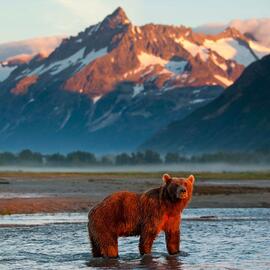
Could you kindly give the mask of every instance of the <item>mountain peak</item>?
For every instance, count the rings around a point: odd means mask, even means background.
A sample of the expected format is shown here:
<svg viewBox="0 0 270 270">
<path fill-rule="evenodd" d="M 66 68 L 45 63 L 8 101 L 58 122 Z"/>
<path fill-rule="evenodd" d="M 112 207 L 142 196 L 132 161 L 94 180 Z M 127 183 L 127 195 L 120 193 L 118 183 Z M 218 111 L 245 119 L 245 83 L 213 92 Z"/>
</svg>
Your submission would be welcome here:
<svg viewBox="0 0 270 270">
<path fill-rule="evenodd" d="M 224 30 L 224 32 L 225 34 L 230 35 L 230 36 L 235 38 L 239 37 L 243 37 L 243 35 L 235 28 L 230 26 L 228 27 Z"/>
<path fill-rule="evenodd" d="M 126 14 L 124 10 L 120 7 L 118 7 L 113 13 L 109 15 L 103 20 L 102 25 L 102 26 L 106 26 L 110 28 L 114 28 L 120 25 L 126 25 L 131 23 Z"/>
<path fill-rule="evenodd" d="M 116 16 L 120 16 L 126 18 L 124 19 L 128 19 L 126 14 L 123 8 L 121 7 L 119 7 L 110 15 L 114 17 Z"/>
</svg>

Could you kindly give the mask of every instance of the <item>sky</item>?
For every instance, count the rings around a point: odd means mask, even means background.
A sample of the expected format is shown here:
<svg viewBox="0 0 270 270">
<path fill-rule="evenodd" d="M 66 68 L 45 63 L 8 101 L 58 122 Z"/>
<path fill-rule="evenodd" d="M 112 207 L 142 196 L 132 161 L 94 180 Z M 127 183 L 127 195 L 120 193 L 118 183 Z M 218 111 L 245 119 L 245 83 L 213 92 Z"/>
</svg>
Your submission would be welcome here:
<svg viewBox="0 0 270 270">
<path fill-rule="evenodd" d="M 87 27 L 100 21 L 106 16 L 111 13 L 120 5 L 126 11 L 127 15 L 132 22 L 137 25 L 142 25 L 150 22 L 164 24 L 183 25 L 193 27 L 209 23 L 226 23 L 234 19 L 266 18 L 270 18 L 270 0 L 183 0 L 90 0 L 0 0 L 1 13 L 0 20 L 0 43 L 45 36 L 60 35 L 74 35 Z"/>
</svg>

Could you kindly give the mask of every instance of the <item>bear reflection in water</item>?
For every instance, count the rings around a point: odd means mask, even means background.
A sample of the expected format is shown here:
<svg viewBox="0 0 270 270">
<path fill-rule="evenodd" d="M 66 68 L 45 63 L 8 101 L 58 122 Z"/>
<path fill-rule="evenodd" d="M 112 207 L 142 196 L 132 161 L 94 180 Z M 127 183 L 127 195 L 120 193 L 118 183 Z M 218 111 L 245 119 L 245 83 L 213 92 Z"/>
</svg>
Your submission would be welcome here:
<svg viewBox="0 0 270 270">
<path fill-rule="evenodd" d="M 141 259 L 134 260 L 127 260 L 125 261 L 117 259 L 107 258 L 94 258 L 88 263 L 87 264 L 88 267 L 98 268 L 121 269 L 176 269 L 180 270 L 183 269 L 183 264 L 181 260 L 180 261 L 179 256 L 175 255 L 171 256 L 172 255 L 164 255 L 164 257 L 158 257 L 147 254 L 148 255 L 144 255 Z"/>
<path fill-rule="evenodd" d="M 167 250 L 170 255 L 179 254 L 180 250 L 180 233 L 181 213 L 191 199 L 195 177 L 192 175 L 187 178 L 182 178 L 172 177 L 168 174 L 163 174 L 163 183 L 160 187 L 149 190 L 141 194 L 125 191 L 115 193 L 107 197 L 101 202 L 91 209 L 88 216 L 88 228 L 92 249 L 93 257 L 101 257 L 114 258 L 118 257 L 118 237 L 136 236 L 140 236 L 139 245 L 139 250 L 141 255 L 150 254 L 154 240 L 161 231 L 165 232 Z"/>
</svg>

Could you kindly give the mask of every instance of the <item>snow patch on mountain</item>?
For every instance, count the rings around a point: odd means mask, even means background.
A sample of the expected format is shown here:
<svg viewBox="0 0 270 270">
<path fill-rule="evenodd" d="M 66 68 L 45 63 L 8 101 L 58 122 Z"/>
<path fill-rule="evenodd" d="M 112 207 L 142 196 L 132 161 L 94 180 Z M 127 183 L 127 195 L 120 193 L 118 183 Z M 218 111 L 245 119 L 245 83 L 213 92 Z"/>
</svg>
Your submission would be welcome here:
<svg viewBox="0 0 270 270">
<path fill-rule="evenodd" d="M 84 47 L 79 50 L 75 53 L 68 57 L 58 61 L 52 63 L 47 66 L 43 64 L 31 71 L 27 69 L 20 74 L 16 79 L 18 79 L 22 77 L 27 75 L 28 76 L 37 75 L 39 76 L 49 71 L 51 75 L 55 75 L 74 65 L 78 65 L 78 67 L 76 71 L 78 71 L 86 65 L 90 64 L 94 60 L 107 54 L 107 47 L 101 49 L 96 51 L 94 50 L 89 53 L 85 56 L 84 55 L 86 48 Z"/>
<path fill-rule="evenodd" d="M 69 120 L 71 116 L 72 110 L 68 110 L 68 111 L 65 118 L 61 124 L 59 128 L 60 130 L 63 129 Z"/>
<path fill-rule="evenodd" d="M 193 43 L 188 40 L 183 38 L 183 37 L 178 38 L 174 39 L 176 43 L 180 43 L 183 47 L 186 50 L 194 57 L 198 54 L 203 61 L 207 61 L 209 55 L 208 54 L 208 49 L 202 46 L 196 45 L 198 44 Z"/>
<path fill-rule="evenodd" d="M 213 55 L 212 58 L 213 62 L 222 69 L 222 70 L 227 71 L 227 65 L 223 63 L 220 63 L 218 60 L 216 55 Z"/>
<path fill-rule="evenodd" d="M 152 54 L 144 53 L 146 52 L 141 52 L 138 56 L 140 62 L 143 67 L 146 67 L 152 65 L 159 65 L 164 66 L 166 65 L 168 61 L 159 57 L 156 56 Z"/>
<path fill-rule="evenodd" d="M 8 77 L 15 68 L 16 70 L 16 67 L 11 67 L 0 64 L 0 82 L 5 80 L 7 77 L 8 79 Z"/>
<path fill-rule="evenodd" d="M 48 71 L 46 70 L 52 70 L 49 72 L 53 75 L 54 75 L 60 72 L 73 65 L 78 64 L 78 62 L 82 59 L 84 54 L 85 48 L 83 48 L 81 49 L 69 57 L 62 60 L 56 62 L 49 66 L 44 70 Z M 43 72 L 44 74 L 44 71 Z"/>
<path fill-rule="evenodd" d="M 207 39 L 204 42 L 204 46 L 214 51 L 227 60 L 234 60 L 243 65 L 246 66 L 256 60 L 256 59 L 249 49 L 245 46 L 240 44 L 239 42 L 232 38 L 224 38 L 216 41 L 211 40 Z"/>
<path fill-rule="evenodd" d="M 200 103 L 206 101 L 206 99 L 195 99 L 193 100 L 192 100 L 188 103 L 192 104 L 195 104 Z"/>
<path fill-rule="evenodd" d="M 113 112 L 109 111 L 106 113 L 101 117 L 94 122 L 92 122 L 92 126 L 88 129 L 93 132 L 94 131 L 96 131 L 112 124 L 117 121 L 121 114 L 121 112 Z"/>
<path fill-rule="evenodd" d="M 29 75 L 27 76 L 36 75 L 41 75 L 48 71 L 50 71 L 51 74 L 54 75 L 75 64 L 83 57 L 84 52 L 85 48 L 83 48 L 81 49 L 69 57 L 62 60 L 57 61 L 52 63 L 47 66 L 44 65 L 44 64 L 36 68 L 29 73 L 28 72 L 24 72 L 23 75 Z"/>
<path fill-rule="evenodd" d="M 101 24 L 102 23 L 98 23 L 98 24 L 91 26 L 89 31 L 88 34 L 90 36 L 96 32 L 97 32 Z"/>
<path fill-rule="evenodd" d="M 170 60 L 166 60 L 157 56 L 143 52 L 141 52 L 138 56 L 138 58 L 141 64 L 140 68 L 141 70 L 144 69 L 149 66 L 159 65 L 163 67 L 165 69 L 160 72 L 161 73 L 170 73 L 179 74 L 183 72 L 187 64 L 187 61 L 184 60 L 180 61 Z M 143 73 L 146 74 L 148 73 Z"/>
<path fill-rule="evenodd" d="M 108 53 L 108 49 L 109 48 L 105 47 L 103 48 L 102 48 L 96 51 L 97 50 L 94 50 L 89 53 L 84 57 L 80 60 L 80 65 L 81 63 L 80 68 L 81 68 L 86 65 L 90 63 L 96 59 L 106 55 Z"/>
<path fill-rule="evenodd" d="M 101 99 L 103 95 L 99 95 L 94 97 L 93 96 L 92 100 L 94 104 L 98 102 L 98 100 L 100 100 Z"/>
<path fill-rule="evenodd" d="M 172 72 L 176 74 L 183 73 L 188 62 L 184 60 L 182 61 L 169 61 L 166 65 L 165 63 L 165 68 Z"/>
<path fill-rule="evenodd" d="M 132 97 L 134 97 L 141 93 L 143 90 L 144 92 L 144 85 L 142 84 L 136 84 L 133 88 L 133 93 Z"/>
</svg>

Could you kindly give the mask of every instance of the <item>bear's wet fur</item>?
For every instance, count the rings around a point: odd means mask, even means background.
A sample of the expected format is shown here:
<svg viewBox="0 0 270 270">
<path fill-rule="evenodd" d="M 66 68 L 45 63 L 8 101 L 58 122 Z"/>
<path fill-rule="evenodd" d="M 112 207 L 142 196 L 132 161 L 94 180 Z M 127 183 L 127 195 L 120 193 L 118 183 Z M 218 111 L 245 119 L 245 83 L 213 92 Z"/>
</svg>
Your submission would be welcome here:
<svg viewBox="0 0 270 270">
<path fill-rule="evenodd" d="M 151 252 L 152 245 L 156 237 L 161 231 L 165 232 L 167 250 L 169 254 L 176 254 L 180 252 L 180 231 L 181 213 L 191 199 L 195 177 L 192 175 L 187 178 L 182 178 L 172 177 L 168 174 L 163 174 L 163 183 L 160 187 L 149 190 L 141 194 L 125 191 L 117 192 L 107 197 L 90 210 L 88 217 L 89 221 L 88 226 L 89 235 L 92 247 L 92 253 L 94 257 L 109 257 L 111 258 L 118 257 L 118 237 L 125 236 L 140 236 L 139 245 L 139 250 L 141 255 L 152 253 Z"/>
</svg>

